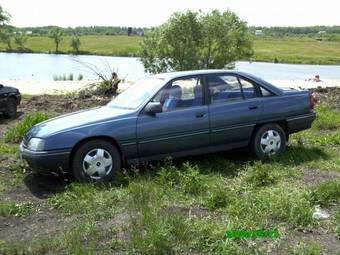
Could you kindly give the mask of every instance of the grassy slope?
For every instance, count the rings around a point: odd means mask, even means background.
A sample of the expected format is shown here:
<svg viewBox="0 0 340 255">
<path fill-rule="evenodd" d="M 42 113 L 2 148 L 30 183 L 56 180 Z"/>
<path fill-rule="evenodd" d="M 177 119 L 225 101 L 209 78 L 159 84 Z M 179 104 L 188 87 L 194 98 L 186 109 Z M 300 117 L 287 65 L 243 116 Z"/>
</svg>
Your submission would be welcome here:
<svg viewBox="0 0 340 255">
<path fill-rule="evenodd" d="M 281 39 L 265 38 L 256 38 L 254 42 L 254 48 L 255 52 L 253 60 L 258 61 L 262 61 L 273 62 L 275 58 L 282 63 L 297 63 L 320 64 L 340 64 L 340 42 L 319 42 L 315 40 L 307 38 L 285 38 Z M 139 37 L 117 36 L 83 36 L 81 39 L 81 51 L 88 54 L 109 55 L 130 56 L 138 54 L 138 42 L 143 38 Z M 29 37 L 29 38 L 25 46 L 35 52 L 51 52 L 55 51 L 53 42 L 50 38 L 44 37 Z M 60 46 L 60 51 L 65 52 L 71 52 L 70 41 L 70 37 L 65 37 Z M 6 46 L 0 42 L 0 51 L 6 50 Z"/>
<path fill-rule="evenodd" d="M 312 254 L 329 253 L 328 240 L 336 240 L 335 235 L 340 235 L 339 214 L 340 180 L 333 177 L 340 172 L 340 162 L 338 156 L 340 152 L 340 119 L 326 116 L 338 116 L 340 112 L 324 107 L 318 107 L 319 117 L 312 129 L 292 135 L 287 152 L 281 157 L 271 162 L 262 162 L 236 157 L 236 160 L 226 154 L 218 154 L 192 158 L 189 163 L 184 160 L 173 163 L 168 160 L 156 166 L 143 169 L 130 169 L 124 174 L 118 174 L 114 182 L 104 185 L 72 183 L 62 192 L 56 194 L 44 202 L 65 216 L 78 218 L 65 230 L 56 236 L 44 239 L 39 238 L 27 243 L 8 243 L 0 240 L 0 248 L 6 254 L 28 253 L 37 254 L 41 253 L 90 254 L 99 251 L 104 254 L 119 252 L 147 254 L 198 253 L 231 254 L 266 254 L 269 250 L 284 254 Z M 260 230 L 258 229 L 272 230 L 277 228 L 281 236 L 278 240 L 246 239 L 237 240 L 224 238 L 225 230 Z M 28 217 L 38 210 L 29 203 L 14 204 L 9 201 L 0 205 L 0 216 Z M 2 183 L 0 197 L 23 180 L 21 165 L 15 164 L 10 173 L 17 182 Z M 312 218 L 313 208 L 317 203 L 331 209 L 332 215 L 329 220 L 318 222 Z M 0 146 L 6 155 L 14 153 L 9 145 Z M 326 231 L 327 235 L 317 234 Z M 319 238 L 311 239 L 315 235 Z"/>
</svg>

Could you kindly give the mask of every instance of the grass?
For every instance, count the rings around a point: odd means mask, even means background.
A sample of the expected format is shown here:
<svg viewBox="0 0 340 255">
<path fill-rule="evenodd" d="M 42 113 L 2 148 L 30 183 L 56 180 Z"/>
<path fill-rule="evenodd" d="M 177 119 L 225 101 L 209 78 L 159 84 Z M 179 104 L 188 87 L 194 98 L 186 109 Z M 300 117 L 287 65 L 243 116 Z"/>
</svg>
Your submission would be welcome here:
<svg viewBox="0 0 340 255">
<path fill-rule="evenodd" d="M 255 53 L 253 57 L 254 61 L 275 62 L 283 63 L 306 64 L 340 64 L 340 42 L 317 41 L 309 38 L 296 38 L 286 37 L 284 38 L 258 38 L 254 40 L 254 49 Z"/>
<path fill-rule="evenodd" d="M 73 182 L 65 187 L 64 191 L 55 194 L 46 201 L 48 208 L 53 208 L 65 217 L 75 217 L 74 222 L 52 237 L 37 238 L 25 243 L 16 242 L 12 243 L 0 242 L 0 254 L 41 254 L 45 253 L 68 254 L 94 254 L 99 251 L 104 254 L 120 253 L 133 254 L 177 254 L 181 253 L 234 254 L 265 254 L 269 251 L 280 250 L 282 243 L 289 245 L 289 254 L 322 254 L 324 247 L 316 243 L 286 243 L 285 237 L 297 231 L 301 234 L 323 226 L 327 228 L 329 233 L 339 233 L 340 227 L 338 226 L 339 214 L 333 215 L 326 223 L 317 221 L 312 216 L 316 204 L 329 208 L 335 204 L 338 206 L 340 194 L 339 181 L 331 178 L 311 184 L 304 179 L 304 172 L 312 170 L 325 175 L 331 172 L 340 172 L 338 118 L 339 112 L 330 108 L 317 106 L 318 116 L 312 129 L 292 135 L 286 153 L 280 157 L 265 161 L 243 158 L 235 159 L 227 154 L 218 154 L 173 161 L 169 158 L 153 166 L 137 169 L 133 168 L 117 175 L 113 182 L 98 185 Z M 229 239 L 225 237 L 225 231 L 248 230 L 273 230 L 278 229 L 281 237 L 277 239 Z M 24 204 L 0 203 L 0 215 L 14 215 L 27 217 L 34 212 L 34 208 Z M 11 177 L 22 182 L 25 167 L 20 164 L 12 165 Z M 4 144 L 1 150 L 13 153 L 11 145 Z"/>
<path fill-rule="evenodd" d="M 21 141 L 28 130 L 35 125 L 39 123 L 48 119 L 47 115 L 43 113 L 37 112 L 38 113 L 31 114 L 26 116 L 23 120 L 16 124 L 13 128 L 8 130 L 5 135 L 5 141 L 8 142 L 17 143 Z"/>
<path fill-rule="evenodd" d="M 81 54 L 110 55 L 121 56 L 136 56 L 138 49 L 138 44 L 142 38 L 140 37 L 116 36 L 96 36 L 90 35 L 80 37 L 81 42 L 80 51 Z M 25 45 L 26 48 L 33 52 L 46 53 L 51 53 L 55 51 L 55 46 L 52 39 L 47 37 L 37 36 L 28 37 L 28 39 Z M 70 46 L 71 36 L 65 36 L 61 43 L 60 42 L 59 51 L 62 53 L 72 53 L 72 49 Z M 6 44 L 0 43 L 0 51 L 5 51 L 7 48 Z M 14 50 L 20 50 L 14 47 L 13 47 Z"/>
<path fill-rule="evenodd" d="M 288 37 L 278 38 L 264 37 L 262 38 L 254 38 L 254 55 L 252 61 L 276 62 L 283 63 L 310 64 L 340 64 L 340 42 L 319 41 L 309 38 L 295 38 Z M 143 37 L 113 36 L 81 36 L 81 54 L 88 54 L 116 56 L 138 56 L 138 45 Z M 55 48 L 52 40 L 47 37 L 34 37 L 28 37 L 25 47 L 33 52 L 48 53 L 54 52 Z M 70 44 L 71 36 L 66 36 L 60 45 L 60 53 L 73 53 Z M 0 51 L 6 51 L 7 47 L 4 43 L 0 43 Z M 14 51 L 20 50 L 14 47 Z"/>
<path fill-rule="evenodd" d="M 32 203 L 28 202 L 21 203 L 5 202 L 0 202 L 0 216 L 7 216 L 11 215 L 18 216 L 25 216 L 30 214 L 31 213 L 32 213 L 34 207 Z"/>
</svg>

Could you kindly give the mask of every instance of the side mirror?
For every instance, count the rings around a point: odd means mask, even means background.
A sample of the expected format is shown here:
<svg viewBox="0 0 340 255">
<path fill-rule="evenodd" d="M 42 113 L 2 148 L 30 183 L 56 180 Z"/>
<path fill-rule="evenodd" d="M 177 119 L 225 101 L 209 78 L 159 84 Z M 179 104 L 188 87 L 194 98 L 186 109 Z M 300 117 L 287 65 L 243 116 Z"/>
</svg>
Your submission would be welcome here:
<svg viewBox="0 0 340 255">
<path fill-rule="evenodd" d="M 158 113 L 161 113 L 162 111 L 162 105 L 158 102 L 150 102 L 146 105 L 145 109 L 145 113 L 150 115 L 154 115 Z"/>
</svg>

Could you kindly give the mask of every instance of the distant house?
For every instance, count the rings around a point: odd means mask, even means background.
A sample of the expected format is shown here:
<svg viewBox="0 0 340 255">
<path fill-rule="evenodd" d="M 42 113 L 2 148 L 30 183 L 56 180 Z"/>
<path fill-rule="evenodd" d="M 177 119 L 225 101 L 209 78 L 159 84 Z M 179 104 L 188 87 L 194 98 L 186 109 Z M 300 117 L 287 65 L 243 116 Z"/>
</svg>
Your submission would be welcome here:
<svg viewBox="0 0 340 255">
<path fill-rule="evenodd" d="M 264 34 L 262 30 L 255 30 L 255 36 L 263 36 Z"/>
<path fill-rule="evenodd" d="M 26 35 L 32 35 L 34 33 L 31 31 L 26 31 Z"/>
<path fill-rule="evenodd" d="M 318 34 L 320 36 L 326 35 L 326 31 L 319 31 Z"/>
</svg>

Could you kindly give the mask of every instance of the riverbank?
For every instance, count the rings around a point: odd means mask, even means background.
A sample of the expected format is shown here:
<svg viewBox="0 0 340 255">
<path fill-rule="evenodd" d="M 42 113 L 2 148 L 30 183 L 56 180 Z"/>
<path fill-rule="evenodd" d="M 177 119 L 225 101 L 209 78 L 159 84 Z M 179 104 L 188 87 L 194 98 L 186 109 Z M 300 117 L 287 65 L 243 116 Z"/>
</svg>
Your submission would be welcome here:
<svg viewBox="0 0 340 255">
<path fill-rule="evenodd" d="M 320 41 L 310 38 L 285 37 L 281 38 L 264 37 L 260 38 L 254 38 L 253 44 L 254 48 L 254 55 L 250 61 L 263 62 L 279 63 L 302 64 L 318 64 L 331 65 L 340 64 L 340 42 Z M 81 36 L 80 55 L 124 56 L 138 56 L 139 44 L 144 37 L 138 36 L 117 36 L 95 35 Z M 39 53 L 54 53 L 55 47 L 51 38 L 44 36 L 29 36 L 24 49 L 20 49 L 13 44 L 11 52 L 24 53 L 22 52 Z M 65 36 L 59 47 L 60 54 L 72 54 L 73 52 L 70 46 L 71 36 Z M 9 52 L 6 44 L 0 42 L 0 52 Z"/>
<path fill-rule="evenodd" d="M 49 95 L 61 94 L 65 94 L 75 92 L 95 84 L 101 82 L 97 80 L 69 81 L 40 81 L 18 80 L 0 80 L 0 84 L 11 86 L 18 88 L 22 94 L 32 95 L 51 94 Z M 320 88 L 333 87 L 340 87 L 340 80 L 328 80 L 321 82 L 316 82 L 300 80 L 268 80 L 273 84 L 279 87 L 291 88 L 300 89 L 308 89 L 322 87 Z M 131 85 L 132 81 L 126 81 L 121 83 L 119 87 L 122 90 L 126 89 L 127 87 Z"/>
</svg>

